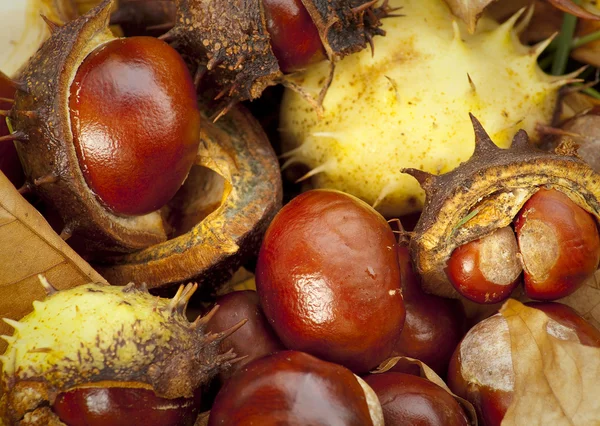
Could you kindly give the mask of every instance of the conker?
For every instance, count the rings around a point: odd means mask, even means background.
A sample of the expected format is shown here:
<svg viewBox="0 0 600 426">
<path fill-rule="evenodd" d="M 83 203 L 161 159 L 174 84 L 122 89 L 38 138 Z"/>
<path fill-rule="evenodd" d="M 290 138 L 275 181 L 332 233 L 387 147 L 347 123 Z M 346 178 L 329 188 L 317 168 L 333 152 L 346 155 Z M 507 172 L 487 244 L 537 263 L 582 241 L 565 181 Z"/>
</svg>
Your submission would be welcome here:
<svg viewBox="0 0 600 426">
<path fill-rule="evenodd" d="M 65 225 L 62 235 L 66 238 L 74 234 L 84 239 L 88 250 L 122 252 L 130 252 L 167 240 L 167 230 L 159 209 L 174 195 L 186 177 L 196 157 L 199 142 L 200 118 L 193 81 L 184 61 L 174 49 L 162 41 L 152 38 L 115 39 L 107 26 L 112 2 L 105 1 L 85 15 L 55 29 L 52 35 L 41 47 L 21 74 L 14 105 L 9 114 L 19 155 L 30 187 L 56 209 Z"/>
<path fill-rule="evenodd" d="M 218 307 L 207 326 L 207 332 L 218 333 L 228 330 L 245 320 L 245 324 L 232 335 L 221 343 L 221 352 L 232 350 L 239 357 L 246 357 L 233 365 L 231 369 L 222 371 L 219 376 L 222 382 L 250 362 L 259 358 L 284 349 L 282 344 L 268 323 L 261 309 L 257 292 L 250 290 L 235 291 L 219 297 L 214 304 Z"/>
<path fill-rule="evenodd" d="M 394 372 L 367 375 L 364 379 L 377 395 L 382 407 L 384 419 L 386 426 L 468 426 L 469 422 L 463 409 L 450 393 L 428 380 L 414 375 Z"/>
<path fill-rule="evenodd" d="M 502 315 L 496 314 L 474 326 L 466 335 L 452 356 L 448 372 L 448 385 L 455 394 L 466 399 L 474 405 L 482 426 L 493 426 L 500 425 L 512 401 L 514 386 L 514 377 L 510 336 L 507 322 Z M 530 305 L 543 311 L 551 318 L 547 325 L 547 332 L 558 339 L 574 341 L 591 346 L 600 347 L 600 332 L 582 318 L 570 307 L 557 303 L 540 303 Z"/>
<path fill-rule="evenodd" d="M 230 426 L 254 424 L 264 426 L 293 425 L 329 426 L 333 425 L 356 426 L 383 426 L 383 417 L 378 399 L 369 386 L 347 369 L 339 365 L 324 361 L 302 352 L 290 351 L 283 351 L 254 361 L 246 366 L 226 383 L 217 396 L 210 413 L 208 426 L 225 425 Z"/>
<path fill-rule="evenodd" d="M 193 426 L 199 413 L 201 398 L 201 391 L 196 391 L 196 397 L 167 399 L 158 397 L 152 390 L 138 387 L 121 387 L 126 383 L 107 383 L 105 388 L 102 383 L 98 383 L 93 386 L 76 388 L 59 394 L 51 407 L 62 422 L 69 426 L 128 426 L 132 425 L 157 426 Z"/>
<path fill-rule="evenodd" d="M 500 302 L 508 298 L 518 283 L 523 268 L 519 262 L 519 249 L 515 235 L 511 227 L 502 227 L 479 239 L 467 243 L 455 249 L 450 257 L 446 268 L 446 272 L 451 283 L 461 295 L 475 302 L 483 304 L 491 304 Z"/>
<path fill-rule="evenodd" d="M 109 41 L 97 48 L 80 64 L 70 90 L 69 105 L 73 137 L 81 169 L 90 188 L 108 209 L 119 215 L 143 215 L 159 209 L 171 199 L 184 181 L 195 159 L 199 143 L 200 119 L 194 85 L 185 63 L 179 54 L 165 42 L 151 37 L 134 37 Z"/>
<path fill-rule="evenodd" d="M 455 349 L 466 332 L 467 328 L 465 313 L 460 301 L 427 294 L 421 289 L 419 276 L 414 272 L 407 246 L 399 246 L 398 255 L 402 279 L 402 290 L 406 311 L 406 319 L 400 336 L 393 349 L 392 356 L 401 355 L 417 359 L 421 361 L 431 368 L 440 376 L 445 377 L 449 361 Z"/>
<path fill-rule="evenodd" d="M 298 196 L 280 210 L 267 230 L 259 253 L 256 271 L 256 286 L 265 315 L 286 347 L 310 353 L 323 359 L 341 364 L 356 372 L 364 372 L 376 366 L 388 356 L 401 332 L 406 315 L 400 287 L 400 270 L 397 258 L 397 245 L 393 232 L 384 218 L 371 207 L 357 198 L 341 192 L 326 190 L 312 190 Z"/>
<path fill-rule="evenodd" d="M 596 222 L 593 216 L 575 203 L 566 195 L 557 190 L 541 188 L 526 202 L 515 221 L 515 227 L 524 267 L 524 282 L 525 294 L 532 299 L 552 300 L 564 297 L 574 292 L 597 270 L 600 259 L 600 238 Z"/>
<path fill-rule="evenodd" d="M 326 54 L 316 26 L 301 0 L 262 0 L 266 21 L 266 25 L 270 38 L 273 52 L 283 73 L 288 73 L 304 69 L 309 65 L 325 59 Z"/>
</svg>

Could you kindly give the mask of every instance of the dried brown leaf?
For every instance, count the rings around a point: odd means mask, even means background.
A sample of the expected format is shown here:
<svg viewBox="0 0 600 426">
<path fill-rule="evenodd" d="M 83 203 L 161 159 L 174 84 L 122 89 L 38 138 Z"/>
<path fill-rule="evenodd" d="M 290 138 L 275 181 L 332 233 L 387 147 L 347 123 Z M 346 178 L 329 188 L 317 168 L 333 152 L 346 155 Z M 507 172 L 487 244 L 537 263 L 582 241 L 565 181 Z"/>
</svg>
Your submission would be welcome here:
<svg viewBox="0 0 600 426">
<path fill-rule="evenodd" d="M 597 328 L 600 329 L 600 269 L 594 275 L 587 280 L 582 287 L 568 297 L 558 300 L 562 303 L 566 304 L 574 309 L 589 322 Z"/>
<path fill-rule="evenodd" d="M 32 310 L 32 301 L 45 298 L 45 292 L 36 275 L 43 274 L 57 289 L 66 289 L 92 281 L 106 284 L 105 280 L 97 273 L 60 238 L 36 209 L 21 196 L 4 174 L 0 173 L 0 318 L 19 319 Z M 0 321 L 0 334 L 12 334 L 12 328 Z M 4 342 L 0 343 L 0 352 L 4 351 Z"/>
<path fill-rule="evenodd" d="M 600 16 L 596 15 L 592 13 L 575 3 L 571 0 L 546 0 L 556 8 L 562 11 L 570 14 L 582 19 L 589 20 L 600 20 Z"/>
<path fill-rule="evenodd" d="M 379 374 L 387 372 L 393 369 L 404 372 L 410 371 L 412 375 L 412 371 L 418 372 L 418 376 L 425 378 L 439 386 L 452 395 L 462 406 L 472 426 L 478 426 L 476 412 L 472 404 L 466 400 L 461 398 L 453 393 L 451 391 L 443 380 L 429 367 L 425 363 L 413 358 L 402 356 L 395 356 L 382 362 L 375 370 L 371 371 L 371 374 Z"/>
<path fill-rule="evenodd" d="M 558 339 L 547 333 L 548 317 L 540 310 L 530 308 L 511 298 L 500 311 L 507 321 L 509 329 L 515 382 L 513 401 L 502 422 L 502 426 L 521 425 L 596 425 L 600 416 L 600 349 L 573 342 Z"/>
<path fill-rule="evenodd" d="M 467 28 L 470 33 L 474 33 L 476 28 L 477 23 L 485 8 L 496 0 L 445 0 L 454 15 L 461 19 L 467 26 Z"/>
</svg>

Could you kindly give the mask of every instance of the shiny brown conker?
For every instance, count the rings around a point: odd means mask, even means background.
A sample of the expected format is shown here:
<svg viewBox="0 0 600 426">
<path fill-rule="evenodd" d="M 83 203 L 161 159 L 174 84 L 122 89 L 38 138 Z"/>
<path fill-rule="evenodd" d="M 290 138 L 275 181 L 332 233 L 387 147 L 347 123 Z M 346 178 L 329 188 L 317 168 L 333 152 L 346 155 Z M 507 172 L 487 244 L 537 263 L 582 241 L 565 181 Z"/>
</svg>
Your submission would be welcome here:
<svg viewBox="0 0 600 426">
<path fill-rule="evenodd" d="M 524 287 L 526 295 L 532 299 L 545 300 L 553 300 L 567 296 L 577 290 L 597 269 L 600 259 L 600 238 L 595 218 L 560 191 L 552 189 L 539 189 L 525 204 L 515 220 L 515 227 L 524 267 Z"/>
<path fill-rule="evenodd" d="M 402 278 L 402 290 L 406 311 L 406 318 L 401 335 L 394 347 L 392 355 L 402 355 L 417 359 L 425 363 L 439 375 L 443 377 L 447 371 L 449 361 L 457 346 L 467 330 L 465 312 L 460 301 L 427 294 L 421 289 L 420 279 L 413 269 L 408 247 L 401 245 L 398 249 L 398 256 Z"/>
<path fill-rule="evenodd" d="M 339 363 L 356 372 L 364 372 L 376 366 L 389 355 L 401 331 L 405 318 L 405 310 L 400 287 L 400 270 L 397 258 L 397 245 L 393 232 L 384 218 L 366 203 L 345 193 L 328 190 L 312 190 L 298 196 L 280 210 L 267 230 L 259 254 L 256 272 L 256 286 L 265 315 L 286 347 L 307 352 L 326 360 Z"/>
<path fill-rule="evenodd" d="M 380 404 L 372 390 L 360 379 L 349 370 L 339 365 L 324 361 L 302 352 L 290 351 L 284 351 L 258 359 L 247 365 L 229 380 L 218 394 L 211 410 L 208 426 L 220 425 L 237 426 L 257 424 L 263 426 L 296 425 L 327 426 L 335 425 L 354 426 L 383 426 L 383 418 Z"/>
<path fill-rule="evenodd" d="M 466 335 L 451 358 L 447 379 L 448 386 L 454 393 L 472 403 L 476 410 L 481 426 L 500 426 L 513 398 L 514 386 L 514 376 L 511 343 L 507 321 L 499 313 L 476 324 Z M 561 303 L 532 303 L 531 307 L 542 310 L 550 319 L 547 325 L 547 332 L 558 339 L 574 341 L 590 346 L 600 347 L 600 332 L 576 313 L 572 308 Z"/>
<path fill-rule="evenodd" d="M 178 53 L 165 42 L 151 37 L 134 37 L 112 40 L 98 47 L 80 65 L 70 89 L 69 105 L 73 138 L 82 172 L 90 188 L 107 208 L 120 215 L 142 215 L 157 210 L 172 198 L 187 176 L 196 157 L 199 142 L 200 118 L 194 85 L 186 64 Z"/>
<path fill-rule="evenodd" d="M 460 246 L 453 251 L 447 264 L 446 273 L 453 287 L 463 296 L 477 303 L 486 304 L 498 303 L 508 298 L 512 292 L 519 283 L 522 270 L 518 255 L 519 250 L 514 232 L 511 227 L 502 227 L 488 235 Z"/>
<path fill-rule="evenodd" d="M 428 380 L 414 375 L 394 372 L 367 375 L 364 379 L 377 395 L 382 407 L 384 419 L 386 426 L 467 426 L 469 422 L 463 409 L 450 393 Z"/>
<path fill-rule="evenodd" d="M 170 399 L 158 397 L 152 390 L 138 387 L 124 387 L 125 383 L 107 383 L 105 388 L 100 383 L 87 387 L 80 387 L 62 393 L 57 396 L 52 408 L 62 422 L 69 426 L 128 426 L 132 425 L 157 426 L 193 426 L 199 413 L 201 392 L 197 391 L 194 398 L 178 398 Z"/>
<path fill-rule="evenodd" d="M 244 325 L 221 343 L 222 353 L 231 350 L 239 357 L 246 357 L 234 364 L 231 369 L 221 372 L 219 376 L 222 382 L 250 362 L 254 360 L 281 350 L 285 349 L 267 321 L 260 306 L 257 292 L 250 290 L 236 291 L 224 295 L 217 298 L 215 303 L 218 308 L 207 325 L 207 332 L 218 333 L 228 330 L 240 323 L 240 321 L 247 320 Z"/>
<path fill-rule="evenodd" d="M 326 54 L 318 30 L 301 0 L 261 0 L 265 12 L 266 26 L 270 36 L 271 47 L 283 73 L 289 73 L 303 69 L 310 65 L 326 58 Z"/>
</svg>

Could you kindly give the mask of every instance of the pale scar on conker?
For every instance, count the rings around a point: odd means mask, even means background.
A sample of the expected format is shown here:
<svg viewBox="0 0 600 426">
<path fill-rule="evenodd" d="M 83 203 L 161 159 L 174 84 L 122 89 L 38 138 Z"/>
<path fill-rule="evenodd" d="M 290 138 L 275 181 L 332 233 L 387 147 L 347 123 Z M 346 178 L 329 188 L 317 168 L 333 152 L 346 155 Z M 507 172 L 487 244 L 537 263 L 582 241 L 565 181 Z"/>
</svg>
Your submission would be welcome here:
<svg viewBox="0 0 600 426">
<path fill-rule="evenodd" d="M 417 270 L 422 275 L 424 291 L 441 296 L 456 298 L 460 296 L 451 283 L 445 271 L 448 261 L 454 250 L 465 244 L 484 237 L 503 227 L 510 227 L 529 199 L 541 189 L 553 189 L 563 194 L 575 205 L 591 216 L 597 225 L 600 218 L 600 175 L 564 145 L 551 152 L 541 150 L 531 144 L 525 131 L 521 130 L 517 133 L 510 148 L 503 150 L 494 144 L 477 119 L 471 115 L 475 133 L 475 148 L 473 156 L 454 170 L 438 176 L 414 169 L 402 170 L 417 179 L 426 193 L 425 206 L 410 242 L 411 254 Z"/>
</svg>

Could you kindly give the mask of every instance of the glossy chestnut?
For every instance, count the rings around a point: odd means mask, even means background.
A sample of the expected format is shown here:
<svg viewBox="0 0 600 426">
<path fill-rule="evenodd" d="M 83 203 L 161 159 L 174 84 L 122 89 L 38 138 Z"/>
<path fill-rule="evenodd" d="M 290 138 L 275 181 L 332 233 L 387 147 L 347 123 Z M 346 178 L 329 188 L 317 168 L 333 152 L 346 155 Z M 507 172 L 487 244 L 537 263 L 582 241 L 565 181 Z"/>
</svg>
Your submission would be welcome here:
<svg viewBox="0 0 600 426">
<path fill-rule="evenodd" d="M 540 189 L 524 205 L 514 223 L 524 267 L 524 285 L 526 295 L 532 299 L 552 300 L 567 296 L 577 290 L 597 269 L 600 259 L 600 239 L 596 221 L 592 215 L 576 204 L 565 193 L 552 189 Z"/>
<path fill-rule="evenodd" d="M 265 315 L 286 347 L 307 352 L 326 360 L 342 364 L 356 372 L 366 372 L 387 358 L 400 334 L 405 318 L 405 310 L 400 287 L 400 275 L 394 234 L 385 219 L 371 207 L 357 198 L 340 192 L 327 190 L 312 190 L 298 196 L 280 210 L 267 231 L 260 250 L 256 271 L 256 286 Z"/>
<path fill-rule="evenodd" d="M 298 0 L 262 0 L 266 21 L 266 26 L 270 36 L 271 46 L 274 54 L 277 59 L 282 72 L 289 73 L 303 69 L 312 64 L 325 59 L 326 54 L 316 26 L 302 2 Z"/>
<path fill-rule="evenodd" d="M 481 426 L 495 426 L 500 425 L 512 401 L 514 386 L 514 377 L 510 336 L 507 322 L 499 313 L 474 326 L 466 335 L 453 354 L 448 371 L 448 385 L 453 392 L 472 403 L 476 409 Z M 578 315 L 573 309 L 558 303 L 539 303 L 530 305 L 543 311 L 550 317 L 547 327 L 547 333 L 559 339 L 573 341 L 592 346 L 600 347 L 600 332 Z"/>
<path fill-rule="evenodd" d="M 208 426 L 220 425 L 237 426 L 254 424 L 263 426 L 290 425 L 301 425 L 324 426 L 334 425 L 361 426 L 383 426 L 383 417 L 377 397 L 364 381 L 342 366 L 321 360 L 305 353 L 293 351 L 284 351 L 259 359 L 247 365 L 237 374 L 231 377 L 219 393 L 211 410 Z"/>
<path fill-rule="evenodd" d="M 393 372 L 385 372 L 387 373 L 367 375 L 364 379 L 377 395 L 382 407 L 384 419 L 386 426 L 467 426 L 469 423 L 464 411 L 460 405 L 449 392 L 427 379 L 408 374 Z"/>
<path fill-rule="evenodd" d="M 522 269 L 518 256 L 519 250 L 514 232 L 511 227 L 502 227 L 488 235 L 460 246 L 453 251 L 447 264 L 446 273 L 453 287 L 463 296 L 477 303 L 488 304 L 498 303 L 508 298 L 518 284 Z"/>
<path fill-rule="evenodd" d="M 443 298 L 425 293 L 420 286 L 420 279 L 413 269 L 408 248 L 401 245 L 398 250 L 398 256 L 402 278 L 402 289 L 406 312 L 406 318 L 402 332 L 399 339 L 395 345 L 392 355 L 402 355 L 417 359 L 425 363 L 439 375 L 445 377 L 449 361 L 455 349 L 467 330 L 465 313 L 461 303 L 457 300 Z"/>
<path fill-rule="evenodd" d="M 218 298 L 215 303 L 218 307 L 207 326 L 206 332 L 219 333 L 227 330 L 244 320 L 248 321 L 243 326 L 221 344 L 222 353 L 231 350 L 239 357 L 246 357 L 233 365 L 231 369 L 221 372 L 219 376 L 222 382 L 250 362 L 259 358 L 284 349 L 282 344 L 267 321 L 260 306 L 257 293 L 251 290 L 231 292 Z"/>
<path fill-rule="evenodd" d="M 185 63 L 179 54 L 165 42 L 151 37 L 134 37 L 126 39 L 116 39 L 102 45 L 90 54 L 79 67 L 70 89 L 69 107 L 74 142 L 82 172 L 90 188 L 107 208 L 120 215 L 142 215 L 157 210 L 170 200 L 186 178 L 195 159 L 199 142 L 200 118 L 194 85 Z"/>
<path fill-rule="evenodd" d="M 51 407 L 62 422 L 68 426 L 128 426 L 134 424 L 149 426 L 193 426 L 199 413 L 201 391 L 196 392 L 195 398 L 180 398 L 168 399 L 158 397 L 152 390 L 138 387 L 124 387 L 124 383 L 112 383 L 103 388 L 100 383 L 87 387 L 81 387 L 59 394 Z"/>
</svg>

